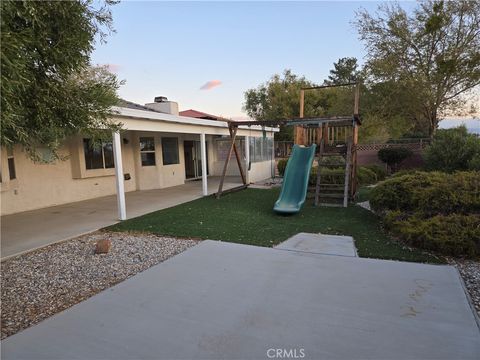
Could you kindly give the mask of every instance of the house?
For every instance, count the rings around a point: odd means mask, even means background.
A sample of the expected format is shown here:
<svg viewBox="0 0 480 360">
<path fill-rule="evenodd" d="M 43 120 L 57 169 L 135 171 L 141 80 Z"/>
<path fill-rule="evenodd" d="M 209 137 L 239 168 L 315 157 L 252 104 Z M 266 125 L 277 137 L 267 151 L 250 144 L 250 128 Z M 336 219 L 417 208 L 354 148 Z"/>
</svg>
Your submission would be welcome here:
<svg viewBox="0 0 480 360">
<path fill-rule="evenodd" d="M 209 177 L 221 175 L 224 163 L 230 147 L 230 138 L 227 122 L 209 119 L 202 119 L 179 115 L 178 104 L 163 97 L 157 97 L 154 102 L 144 105 L 123 101 L 115 109 L 114 121 L 123 123 L 123 129 L 112 136 L 113 142 L 106 142 L 99 148 L 92 148 L 90 139 L 81 135 L 67 139 L 60 152 L 66 159 L 48 163 L 36 163 L 29 159 L 19 146 L 9 149 L 1 149 L 1 215 L 10 214 L 115 194 L 124 196 L 124 192 L 158 189 L 181 185 L 190 180 L 202 179 L 203 194 L 206 195 L 206 183 Z M 240 128 L 237 134 L 237 143 L 241 151 L 247 182 L 253 182 L 271 177 L 273 169 L 273 135 L 278 129 L 253 126 Z M 236 161 L 230 161 L 226 175 L 231 176 L 240 175 Z M 48 160 L 49 152 L 45 149 L 41 154 Z M 120 166 L 116 166 L 115 156 L 121 159 Z M 205 147 L 205 155 L 202 157 L 202 142 Z M 202 168 L 206 169 L 207 176 L 202 176 Z"/>
<path fill-rule="evenodd" d="M 190 110 L 186 110 L 179 112 L 179 115 L 182 116 L 190 117 L 194 118 L 211 120 L 228 121 L 229 119 L 199 111 L 192 109 L 188 109 Z"/>
</svg>

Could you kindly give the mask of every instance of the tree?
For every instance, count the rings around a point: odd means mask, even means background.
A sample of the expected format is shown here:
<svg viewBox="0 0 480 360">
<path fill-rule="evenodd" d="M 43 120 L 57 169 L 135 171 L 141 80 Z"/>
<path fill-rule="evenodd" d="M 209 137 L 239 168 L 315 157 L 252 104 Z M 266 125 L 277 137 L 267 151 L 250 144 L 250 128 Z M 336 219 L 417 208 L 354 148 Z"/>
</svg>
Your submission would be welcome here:
<svg viewBox="0 0 480 360">
<path fill-rule="evenodd" d="M 303 87 L 315 86 L 303 76 L 294 75 L 291 70 L 285 70 L 282 75 L 276 74 L 272 76 L 270 80 L 256 88 L 247 90 L 244 95 L 245 96 L 244 111 L 252 118 L 256 120 L 271 120 L 291 118 L 299 116 L 299 109 L 300 89 Z M 276 140 L 286 140 L 291 141 L 293 138 L 293 126 L 284 127 L 282 126 L 279 133 L 275 134 Z M 311 98 L 305 98 L 305 114 L 311 112 L 312 108 L 312 103 Z"/>
<path fill-rule="evenodd" d="M 420 3 L 412 14 L 408 14 L 397 4 L 380 4 L 377 14 L 373 15 L 364 10 L 359 11 L 355 23 L 360 35 L 360 39 L 365 42 L 367 50 L 367 59 L 366 66 L 370 79 L 375 82 L 391 82 L 399 84 L 411 94 L 415 94 L 419 101 L 418 110 L 426 121 L 430 136 L 434 135 L 442 115 L 463 105 L 468 94 L 480 84 L 480 1 L 426 1 Z"/>
<path fill-rule="evenodd" d="M 33 159 L 39 160 L 36 149 L 40 146 L 47 147 L 52 151 L 54 159 L 59 157 L 58 150 L 62 142 L 66 137 L 80 133 L 86 133 L 94 137 L 103 137 L 106 130 L 117 130 L 121 126 L 111 121 L 111 106 L 118 102 L 116 91 L 121 83 L 105 68 L 93 68 L 89 63 L 96 36 L 103 43 L 109 31 L 113 31 L 110 7 L 115 1 L 107 0 L 99 8 L 95 8 L 90 0 L 78 0 L 76 1 L 1 1 L 1 93 L 1 108 L 2 128 L 0 140 L 2 146 L 12 146 L 19 143 Z"/>
<path fill-rule="evenodd" d="M 330 74 L 325 82 L 327 84 L 332 84 L 336 85 L 341 84 L 356 82 L 358 80 L 360 72 L 358 68 L 357 59 L 353 57 L 345 57 L 340 59 L 334 63 L 334 69 L 330 70 Z"/>
<path fill-rule="evenodd" d="M 258 120 L 264 120 L 287 119 L 299 116 L 300 100 L 300 88 L 316 86 L 316 84 L 308 80 L 303 76 L 294 75 L 291 70 L 285 70 L 282 75 L 276 74 L 271 77 L 269 81 L 260 85 L 256 88 L 247 90 L 244 95 L 245 97 L 244 109 L 251 118 Z M 309 91 L 305 93 L 304 106 L 304 117 L 318 116 L 349 115 L 353 114 L 353 88 L 330 88 L 317 91 Z M 275 140 L 293 141 L 293 126 L 281 126 L 279 133 L 275 134 Z"/>
<path fill-rule="evenodd" d="M 413 153 L 410 149 L 401 147 L 399 148 L 383 148 L 378 151 L 378 157 L 382 162 L 386 163 L 394 173 L 397 169 L 398 165 L 404 160 L 413 155 Z"/>
<path fill-rule="evenodd" d="M 460 170 L 480 170 L 478 166 L 478 161 L 480 157 L 480 139 L 474 134 L 469 134 L 465 126 L 458 126 L 460 127 L 449 129 L 439 129 L 436 133 L 431 144 L 425 151 L 425 159 L 426 165 L 429 170 L 433 170 L 449 172 Z"/>
</svg>

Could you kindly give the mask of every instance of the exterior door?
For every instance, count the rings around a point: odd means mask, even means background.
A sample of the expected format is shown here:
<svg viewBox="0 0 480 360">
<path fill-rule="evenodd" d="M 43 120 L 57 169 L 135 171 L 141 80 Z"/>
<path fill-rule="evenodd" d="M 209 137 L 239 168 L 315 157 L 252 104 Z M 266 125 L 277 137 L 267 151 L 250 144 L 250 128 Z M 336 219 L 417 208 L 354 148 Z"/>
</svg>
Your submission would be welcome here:
<svg viewBox="0 0 480 360">
<path fill-rule="evenodd" d="M 186 179 L 199 179 L 202 175 L 201 154 L 201 150 L 200 141 L 193 141 L 189 140 L 184 142 L 185 167 Z M 207 176 L 208 174 L 208 156 L 207 157 Z M 208 154 L 208 143 L 206 149 Z"/>
</svg>

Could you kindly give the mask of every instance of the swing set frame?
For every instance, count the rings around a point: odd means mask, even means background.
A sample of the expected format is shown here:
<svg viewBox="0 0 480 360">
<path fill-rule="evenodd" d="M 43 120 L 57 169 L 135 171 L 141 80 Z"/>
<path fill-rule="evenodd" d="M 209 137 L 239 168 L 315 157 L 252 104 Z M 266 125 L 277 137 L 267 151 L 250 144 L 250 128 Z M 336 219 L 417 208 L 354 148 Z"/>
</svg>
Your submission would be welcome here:
<svg viewBox="0 0 480 360">
<path fill-rule="evenodd" d="M 358 126 L 361 125 L 359 110 L 360 84 L 354 82 L 345 84 L 327 85 L 302 88 L 300 91 L 300 98 L 299 117 L 295 118 L 271 120 L 266 120 L 236 121 L 226 120 L 228 126 L 230 137 L 230 147 L 223 168 L 218 190 L 215 195 L 217 199 L 223 194 L 244 189 L 248 187 L 247 181 L 238 149 L 235 143 L 239 126 L 246 126 L 259 125 L 263 127 L 268 126 L 294 126 L 294 143 L 305 146 L 316 142 L 319 152 L 319 157 L 323 156 L 338 140 L 338 128 L 351 128 L 347 145 L 347 159 L 350 159 L 349 171 L 345 175 L 349 183 L 349 197 L 353 198 L 356 193 L 356 178 L 357 156 L 356 148 L 358 141 Z M 353 110 L 352 115 L 346 116 L 304 117 L 305 91 L 311 91 L 338 87 L 354 87 L 354 93 Z M 242 185 L 225 191 L 223 189 L 224 182 L 229 162 L 234 152 L 242 181 Z M 317 182 L 317 187 L 315 204 L 318 204 L 318 189 L 319 187 Z M 344 132 L 346 138 L 346 132 Z"/>
</svg>

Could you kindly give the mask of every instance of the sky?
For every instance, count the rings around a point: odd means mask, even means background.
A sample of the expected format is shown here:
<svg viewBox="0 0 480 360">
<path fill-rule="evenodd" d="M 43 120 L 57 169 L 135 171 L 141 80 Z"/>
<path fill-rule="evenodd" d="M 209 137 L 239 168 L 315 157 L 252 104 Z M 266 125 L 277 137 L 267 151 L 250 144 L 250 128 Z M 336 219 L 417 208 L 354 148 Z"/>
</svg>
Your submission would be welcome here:
<svg viewBox="0 0 480 360">
<path fill-rule="evenodd" d="M 246 117 L 243 111 L 244 92 L 266 81 L 274 74 L 290 68 L 296 74 L 307 76 L 309 80 L 320 83 L 326 78 L 335 61 L 342 57 L 357 57 L 362 64 L 365 51 L 351 22 L 355 17 L 355 12 L 362 7 L 373 12 L 379 3 L 373 2 L 192 2 L 124 1 L 113 7 L 113 20 L 116 33 L 109 36 L 107 44 L 98 44 L 92 56 L 92 63 L 106 65 L 127 83 L 119 90 L 121 98 L 142 104 L 153 101 L 154 96 L 164 96 L 179 103 L 180 110 L 194 109 L 217 115 L 234 118 Z"/>
</svg>

